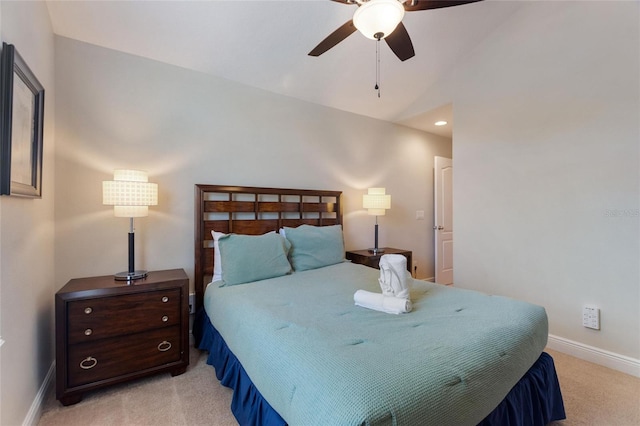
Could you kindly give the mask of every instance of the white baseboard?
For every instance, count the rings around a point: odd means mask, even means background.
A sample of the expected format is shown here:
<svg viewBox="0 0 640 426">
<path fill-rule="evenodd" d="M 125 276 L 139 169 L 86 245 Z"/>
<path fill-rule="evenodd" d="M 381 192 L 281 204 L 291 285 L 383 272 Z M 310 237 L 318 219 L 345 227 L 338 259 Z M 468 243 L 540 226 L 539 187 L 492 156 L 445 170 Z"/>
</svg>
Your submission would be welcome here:
<svg viewBox="0 0 640 426">
<path fill-rule="evenodd" d="M 640 378 L 640 360 L 618 354 L 553 335 L 548 335 L 548 348 L 600 365 Z"/>
<path fill-rule="evenodd" d="M 37 425 L 40 419 L 44 402 L 50 386 L 52 385 L 55 374 L 55 359 L 51 365 L 49 370 L 44 380 L 39 389 L 26 417 L 21 426 L 33 426 Z"/>
</svg>

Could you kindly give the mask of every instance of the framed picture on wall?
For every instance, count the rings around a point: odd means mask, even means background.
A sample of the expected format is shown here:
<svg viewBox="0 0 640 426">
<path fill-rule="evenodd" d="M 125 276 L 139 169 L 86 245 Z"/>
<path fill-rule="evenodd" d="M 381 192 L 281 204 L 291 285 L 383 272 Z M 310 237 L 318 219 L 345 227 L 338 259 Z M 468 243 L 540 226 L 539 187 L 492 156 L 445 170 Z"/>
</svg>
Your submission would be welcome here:
<svg viewBox="0 0 640 426">
<path fill-rule="evenodd" d="M 3 43 L 0 62 L 0 195 L 13 195 L 38 198 L 42 195 L 43 122 L 44 106 L 44 89 L 12 44 Z"/>
</svg>

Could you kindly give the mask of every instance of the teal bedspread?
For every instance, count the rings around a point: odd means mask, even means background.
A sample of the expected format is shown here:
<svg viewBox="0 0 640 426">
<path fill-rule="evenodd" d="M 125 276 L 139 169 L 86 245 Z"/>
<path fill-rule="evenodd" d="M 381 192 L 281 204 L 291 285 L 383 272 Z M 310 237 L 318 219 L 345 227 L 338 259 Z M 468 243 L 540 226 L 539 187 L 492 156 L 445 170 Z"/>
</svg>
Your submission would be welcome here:
<svg viewBox="0 0 640 426">
<path fill-rule="evenodd" d="M 494 409 L 536 360 L 546 345 L 548 330 L 546 313 L 542 307 L 511 299 L 413 280 L 411 294 L 414 310 L 409 314 L 393 315 L 354 306 L 353 295 L 357 289 L 380 292 L 377 270 L 349 263 L 335 265 L 258 282 L 228 287 L 209 286 L 205 294 L 205 308 L 209 317 L 264 398 L 291 425 L 417 425 L 476 425 Z"/>
</svg>

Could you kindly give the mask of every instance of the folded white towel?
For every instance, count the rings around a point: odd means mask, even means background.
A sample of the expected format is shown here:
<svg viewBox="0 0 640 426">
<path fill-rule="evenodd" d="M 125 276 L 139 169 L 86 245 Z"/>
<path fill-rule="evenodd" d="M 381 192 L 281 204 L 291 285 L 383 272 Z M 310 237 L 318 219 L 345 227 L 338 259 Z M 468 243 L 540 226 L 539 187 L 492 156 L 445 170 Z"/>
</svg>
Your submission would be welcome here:
<svg viewBox="0 0 640 426">
<path fill-rule="evenodd" d="M 410 312 L 412 309 L 412 302 L 407 298 L 399 298 L 391 296 L 386 296 L 382 294 L 370 292 L 365 290 L 357 290 L 354 295 L 354 301 L 356 305 L 366 308 L 388 313 L 397 314 Z"/>
<path fill-rule="evenodd" d="M 381 257 L 379 262 L 380 274 L 379 282 L 382 290 L 382 294 L 386 296 L 391 296 L 409 299 L 409 279 L 410 275 L 407 269 L 407 260 L 405 256 L 398 254 L 386 254 Z"/>
</svg>

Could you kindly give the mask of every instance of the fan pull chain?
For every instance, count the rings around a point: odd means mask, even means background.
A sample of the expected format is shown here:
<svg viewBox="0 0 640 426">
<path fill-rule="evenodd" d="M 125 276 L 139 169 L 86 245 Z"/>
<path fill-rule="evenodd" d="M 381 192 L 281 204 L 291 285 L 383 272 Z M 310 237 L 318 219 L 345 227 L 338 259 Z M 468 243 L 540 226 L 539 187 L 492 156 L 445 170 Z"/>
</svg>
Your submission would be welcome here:
<svg viewBox="0 0 640 426">
<path fill-rule="evenodd" d="M 376 49 L 376 83 L 374 89 L 377 90 L 378 94 L 378 98 L 380 98 L 380 89 L 379 85 L 380 75 L 380 47 L 379 49 L 380 41 L 380 37 L 377 38 Z"/>
</svg>

